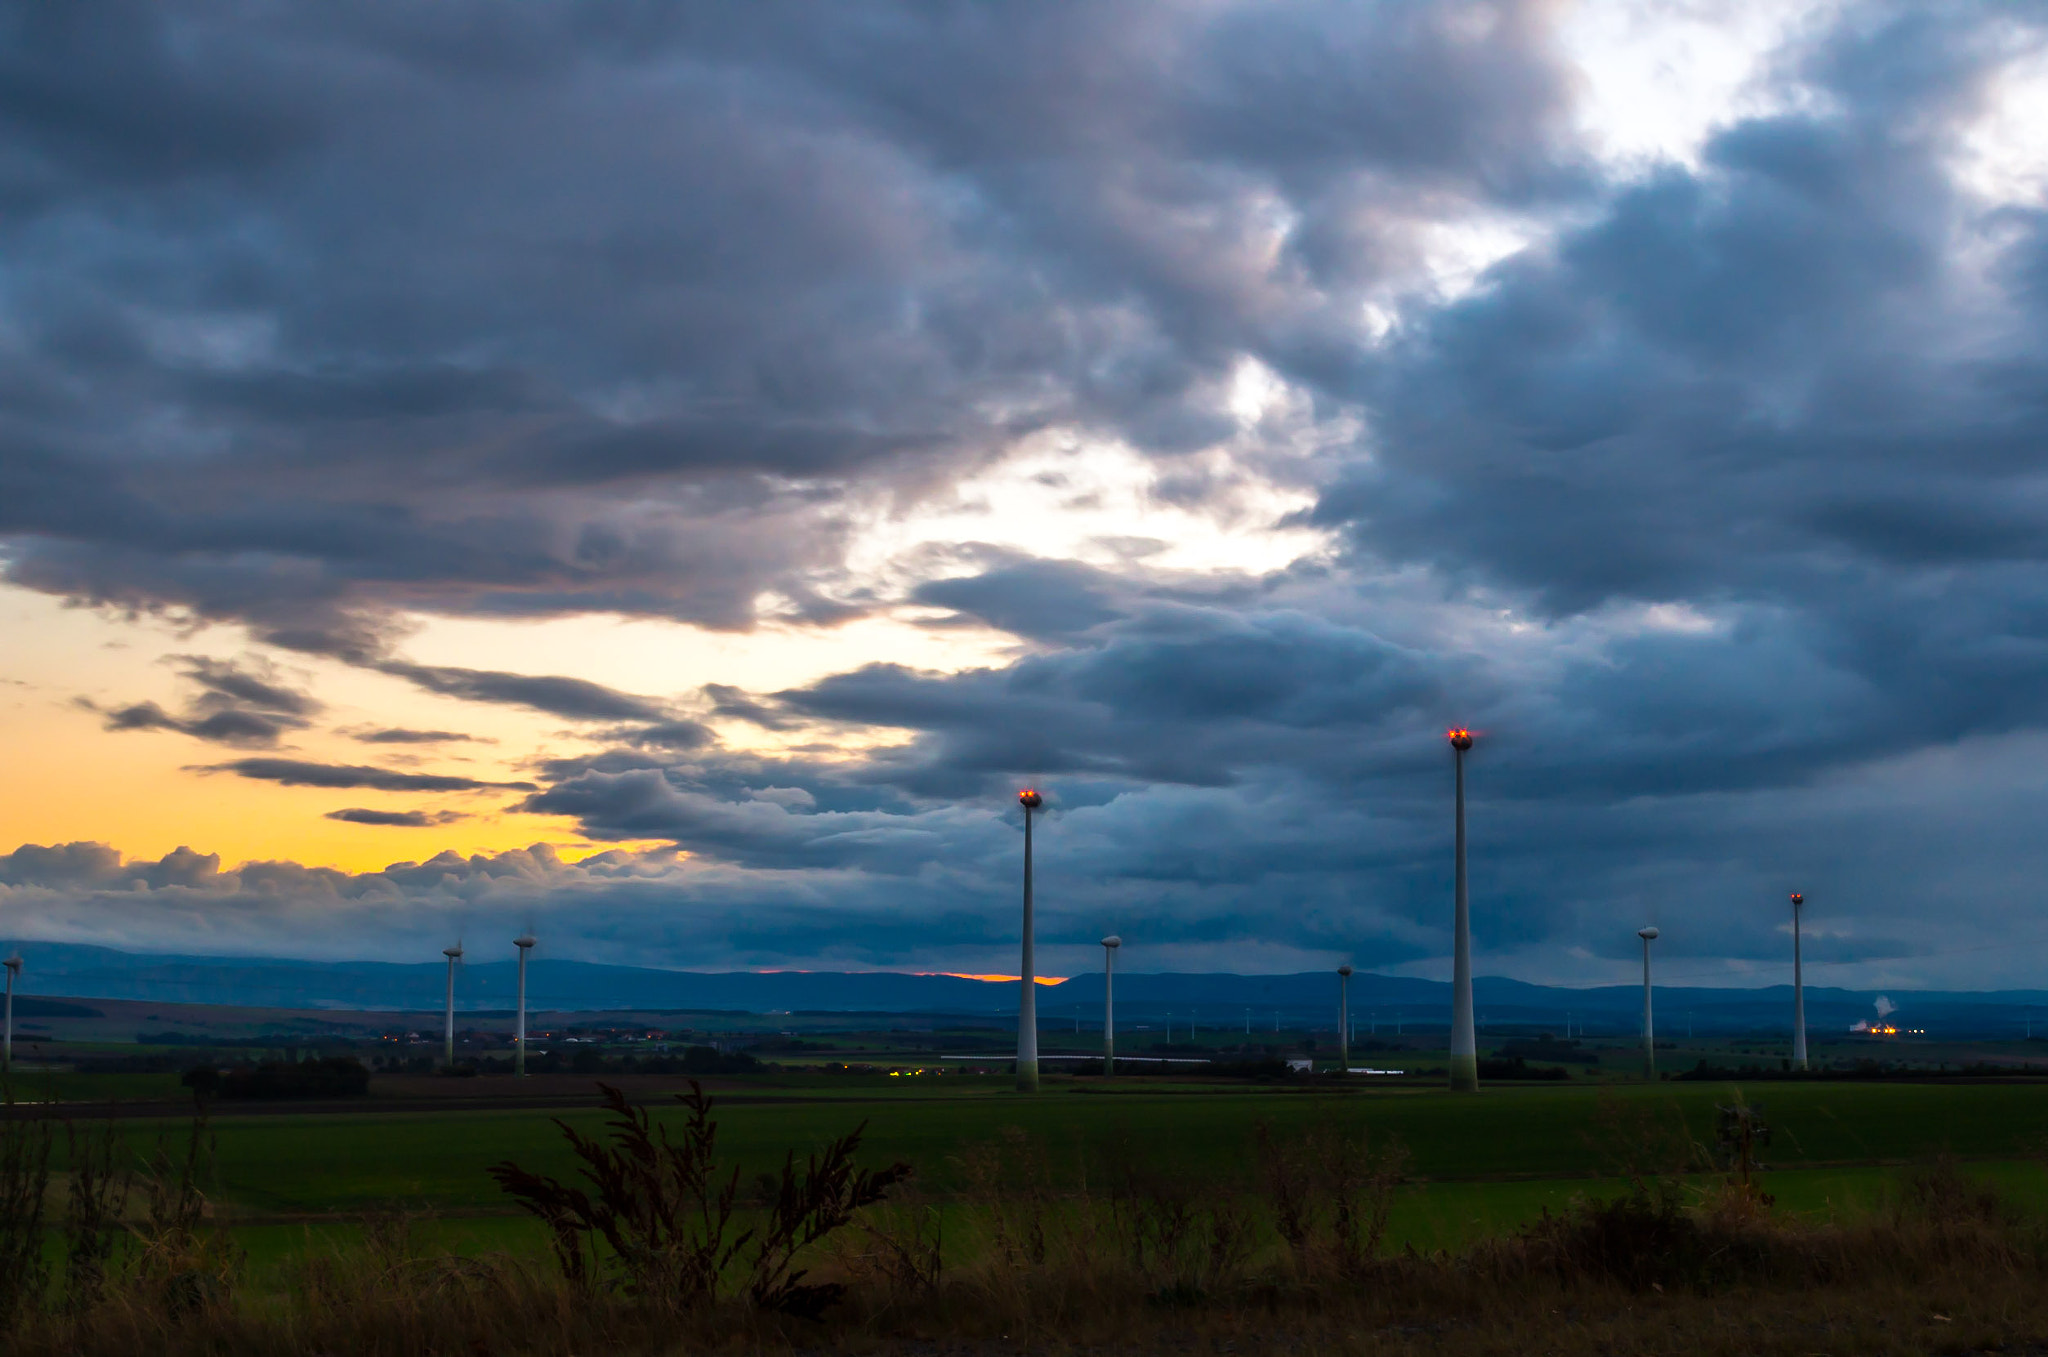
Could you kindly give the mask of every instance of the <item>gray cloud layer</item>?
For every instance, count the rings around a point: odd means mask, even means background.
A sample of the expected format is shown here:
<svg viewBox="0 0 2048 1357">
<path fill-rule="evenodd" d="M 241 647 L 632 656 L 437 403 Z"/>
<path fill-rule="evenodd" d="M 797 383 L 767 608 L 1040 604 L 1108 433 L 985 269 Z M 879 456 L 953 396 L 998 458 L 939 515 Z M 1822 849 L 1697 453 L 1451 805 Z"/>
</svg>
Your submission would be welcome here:
<svg viewBox="0 0 2048 1357">
<path fill-rule="evenodd" d="M 227 771 L 244 778 L 286 785 L 331 788 L 364 788 L 387 791 L 448 792 L 504 788 L 532 790 L 531 782 L 491 782 L 460 776 L 412 773 L 364 765 L 341 765 L 274 757 L 251 757 L 211 766 L 201 771 Z"/>
<path fill-rule="evenodd" d="M 106 728 L 111 731 L 172 730 L 209 742 L 246 747 L 275 747 L 286 733 L 306 728 L 322 706 L 308 694 L 281 683 L 271 664 L 256 656 L 238 662 L 186 655 L 165 657 L 177 664 L 181 677 L 199 689 L 181 716 L 168 712 L 153 701 L 133 703 L 106 712 Z M 96 704 L 81 698 L 82 705 L 98 711 Z"/>
<path fill-rule="evenodd" d="M 368 665 L 440 694 L 603 724 L 606 752 L 547 764 L 525 802 L 609 839 L 668 838 L 693 853 L 692 898 L 730 923 L 730 956 L 861 956 L 935 937 L 993 967 L 1014 847 L 992 808 L 1022 776 L 1057 789 L 1076 936 L 1108 917 L 1194 955 L 1425 963 L 1442 952 L 1444 724 L 1480 727 L 1489 946 L 1532 975 L 1607 965 L 1646 915 L 1691 918 L 1699 956 L 1753 962 L 1778 954 L 1776 901 L 1792 881 L 1845 902 L 1841 954 L 1907 980 L 1957 966 L 2024 904 L 2036 782 L 2019 759 L 2048 723 L 2047 212 L 1974 198 L 1958 172 L 2001 70 L 2042 43 L 2040 7 L 1858 5 L 1772 59 L 1766 113 L 1724 121 L 1692 164 L 1612 169 L 1575 139 L 1573 82 L 1540 4 L 647 10 L 643 6 L 139 8 L 119 23 L 47 6 L 14 12 L 0 80 L 0 274 L 13 341 L 0 356 L 0 532 L 13 583 L 87 601 L 242 622 L 272 644 Z M 942 487 L 1042 429 L 1122 440 L 1160 468 L 1162 497 L 1220 511 L 1229 494 L 1190 455 L 1230 443 L 1239 472 L 1307 489 L 1337 555 L 1260 578 L 1172 579 L 1153 571 L 983 552 L 971 573 L 911 581 L 904 598 L 1019 637 L 1014 663 L 942 677 L 880 662 L 772 695 L 713 685 L 692 705 L 567 679 L 408 663 L 395 649 L 399 610 L 510 617 L 605 611 L 745 628 L 766 608 L 824 625 L 888 601 L 841 561 L 857 508 Z M 109 722 L 269 747 L 309 712 L 195 668 L 192 708 L 123 707 Z M 733 754 L 697 718 L 908 736 L 873 753 Z M 1242 429 L 1223 392 L 1251 358 L 1299 391 L 1321 451 L 1303 457 L 1284 428 Z M 1509 221 L 1532 240 L 1448 298 L 1423 267 L 1443 230 Z M 223 769 L 319 786 L 458 791 L 470 780 L 251 757 Z"/>
</svg>

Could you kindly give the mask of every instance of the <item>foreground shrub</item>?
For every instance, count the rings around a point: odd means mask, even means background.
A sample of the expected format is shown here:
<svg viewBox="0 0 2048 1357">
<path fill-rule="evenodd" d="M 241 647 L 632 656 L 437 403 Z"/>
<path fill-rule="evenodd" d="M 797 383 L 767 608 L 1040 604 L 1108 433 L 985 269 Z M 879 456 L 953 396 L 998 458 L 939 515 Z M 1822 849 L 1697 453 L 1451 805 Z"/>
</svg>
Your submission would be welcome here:
<svg viewBox="0 0 2048 1357">
<path fill-rule="evenodd" d="M 772 1184 L 766 1218 L 758 1227 L 734 1230 L 738 1168 L 722 1173 L 715 1158 L 716 1131 L 711 1100 L 693 1079 L 689 1093 L 677 1095 L 689 1114 L 679 1143 L 615 1087 L 600 1084 L 608 1119 L 608 1143 L 556 1120 L 595 1195 L 504 1160 L 487 1170 L 502 1189 L 547 1225 L 565 1277 L 581 1285 L 601 1269 L 630 1294 L 666 1307 L 692 1307 L 718 1299 L 730 1276 L 738 1277 L 737 1289 L 755 1308 L 814 1318 L 844 1295 L 842 1282 L 807 1283 L 798 1259 L 911 1173 L 907 1163 L 869 1171 L 853 1164 L 867 1123 L 807 1157 L 800 1171 L 792 1150 Z"/>
<path fill-rule="evenodd" d="M 130 1283 L 144 1305 L 175 1321 L 195 1314 L 219 1312 L 229 1304 L 243 1264 L 242 1254 L 223 1233 L 205 1225 L 211 1209 L 200 1185 L 203 1168 L 212 1161 L 215 1144 L 211 1127 L 203 1112 L 192 1119 L 182 1152 L 174 1150 L 166 1133 L 158 1137 L 140 1175 L 144 1208 L 141 1222 L 130 1227 L 136 1250 Z"/>
<path fill-rule="evenodd" d="M 1276 1139 L 1269 1126 L 1261 1125 L 1256 1131 L 1255 1148 L 1261 1183 L 1278 1233 L 1300 1275 L 1311 1279 L 1357 1276 L 1379 1252 L 1396 1188 L 1405 1174 L 1407 1151 L 1397 1142 L 1376 1148 L 1364 1127 L 1346 1128 L 1328 1119 L 1288 1140 Z"/>
</svg>

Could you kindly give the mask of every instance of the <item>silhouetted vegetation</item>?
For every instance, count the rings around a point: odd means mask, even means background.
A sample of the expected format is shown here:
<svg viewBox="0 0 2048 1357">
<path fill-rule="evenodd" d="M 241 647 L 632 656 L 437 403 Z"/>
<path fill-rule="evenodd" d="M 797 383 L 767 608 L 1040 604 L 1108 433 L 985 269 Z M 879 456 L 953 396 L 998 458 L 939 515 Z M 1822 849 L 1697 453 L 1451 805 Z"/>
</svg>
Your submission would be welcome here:
<svg viewBox="0 0 2048 1357">
<path fill-rule="evenodd" d="M 1237 1178 L 1217 1180 L 1173 1168 L 1134 1135 L 1085 1148 L 1011 1129 L 958 1154 L 959 1193 L 943 1205 L 908 1196 L 908 1167 L 858 1168 L 858 1128 L 752 1183 L 719 1157 L 713 1102 L 693 1086 L 672 1126 L 606 1088 L 604 1129 L 588 1135 L 560 1127 L 582 1173 L 570 1184 L 502 1162 L 492 1176 L 550 1229 L 556 1259 L 444 1255 L 422 1247 L 417 1215 L 374 1213 L 349 1238 L 314 1243 L 287 1265 L 281 1293 L 246 1294 L 241 1259 L 211 1224 L 202 1192 L 211 1137 L 203 1120 L 139 1157 L 100 1126 L 68 1131 L 70 1183 L 61 1216 L 42 1205 L 52 1189 L 50 1122 L 0 1121 L 0 1341 L 12 1355 L 170 1354 L 683 1352 L 719 1347 L 830 1352 L 895 1346 L 1085 1348 L 1131 1352 L 1311 1349 L 1403 1353 L 1722 1351 L 1750 1353 L 1984 1351 L 2048 1332 L 2048 1235 L 1994 1189 L 1942 1158 L 1906 1170 L 1880 1209 L 1813 1220 L 1779 1215 L 1761 1188 L 1755 1150 L 1770 1139 L 1755 1106 L 1720 1107 L 1714 1146 L 1694 1142 L 1671 1110 L 1603 1098 L 1590 1131 L 1611 1171 L 1563 1208 L 1455 1253 L 1389 1252 L 1385 1231 L 1408 1161 L 1402 1145 L 1371 1134 L 1343 1099 L 1301 1130 L 1256 1129 Z"/>
<path fill-rule="evenodd" d="M 832 1142 L 799 1167 L 791 1150 L 770 1195 L 764 1221 L 744 1229 L 734 1223 L 739 1169 L 722 1170 L 716 1159 L 716 1126 L 711 1117 L 712 1101 L 693 1079 L 688 1094 L 676 1095 L 688 1113 L 679 1141 L 614 1087 L 600 1085 L 609 1118 L 606 1139 L 585 1135 L 557 1119 L 591 1193 L 503 1161 L 487 1170 L 503 1190 L 547 1225 L 565 1278 L 579 1287 L 596 1278 L 661 1308 L 684 1309 L 710 1304 L 731 1290 L 761 1309 L 814 1318 L 845 1294 L 841 1282 L 807 1283 L 798 1259 L 909 1175 L 907 1163 L 869 1171 L 852 1164 L 866 1124 Z"/>
<path fill-rule="evenodd" d="M 1793 1069 L 1787 1059 L 1772 1065 L 1733 1066 L 1713 1063 L 1702 1056 L 1693 1067 L 1673 1076 L 1676 1080 L 1703 1082 L 1750 1082 L 1776 1080 L 1831 1082 L 1880 1082 L 1893 1081 L 1919 1083 L 1946 1080 L 1958 1081 L 2039 1077 L 2038 1068 L 1979 1060 L 1968 1064 L 1930 1066 L 1866 1059 L 1802 1070 Z"/>
<path fill-rule="evenodd" d="M 1564 1080 L 1571 1076 L 1565 1067 L 1554 1065 L 1530 1065 L 1526 1058 L 1518 1055 L 1507 1059 L 1483 1058 L 1478 1061 L 1478 1075 L 1481 1080 Z"/>
<path fill-rule="evenodd" d="M 1600 1052 L 1585 1046 L 1577 1040 L 1562 1040 L 1547 1032 L 1532 1038 L 1517 1038 L 1502 1042 L 1495 1052 L 1495 1056 L 1507 1059 L 1537 1060 L 1555 1063 L 1576 1063 L 1590 1066 L 1600 1064 Z"/>
<path fill-rule="evenodd" d="M 278 1100 L 362 1096 L 368 1089 L 369 1071 L 361 1062 L 350 1057 L 327 1057 L 303 1061 L 266 1061 L 250 1065 L 238 1065 L 221 1072 L 211 1091 L 223 1099 Z M 188 1075 L 187 1084 L 202 1092 L 203 1075 Z"/>
<path fill-rule="evenodd" d="M 77 1018 L 99 1018 L 104 1016 L 103 1011 L 86 1005 L 68 1001 L 31 996 L 17 995 L 13 1002 L 13 1011 L 16 1018 L 70 1017 Z"/>
</svg>

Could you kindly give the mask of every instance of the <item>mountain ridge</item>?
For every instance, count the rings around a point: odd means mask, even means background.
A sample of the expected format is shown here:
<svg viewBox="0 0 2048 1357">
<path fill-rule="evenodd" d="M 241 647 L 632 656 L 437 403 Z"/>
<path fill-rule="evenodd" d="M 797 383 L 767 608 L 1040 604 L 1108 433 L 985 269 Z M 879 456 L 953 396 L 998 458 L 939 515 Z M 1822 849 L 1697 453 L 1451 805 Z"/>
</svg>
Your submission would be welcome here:
<svg viewBox="0 0 2048 1357">
<path fill-rule="evenodd" d="M 19 994 L 52 997 L 368 1011 L 437 1011 L 445 994 L 446 964 L 137 953 L 90 944 L 26 943 Z M 528 1002 L 534 1010 L 930 1014 L 999 1018 L 1015 1015 L 1018 983 L 941 974 L 885 971 L 685 971 L 536 957 L 529 965 Z M 1337 977 L 1321 971 L 1266 975 L 1207 972 L 1119 972 L 1116 987 L 1119 1015 L 1134 1023 L 1171 1016 L 1209 1028 L 1335 1022 Z M 1491 976 L 1474 979 L 1481 1023 L 1564 1026 L 1573 1023 L 1609 1030 L 1634 1024 L 1640 1012 L 1641 987 L 1627 984 L 1570 988 Z M 1755 987 L 1657 986 L 1660 1030 L 1790 1027 L 1791 987 L 1777 984 Z M 1425 1030 L 1447 1019 L 1451 987 L 1447 982 L 1359 971 L 1350 981 L 1354 1027 L 1364 1036 L 1383 1023 Z M 2048 991 L 1892 991 L 1898 1010 L 1980 1029 L 2026 1028 L 2031 1008 L 2048 1012 Z M 506 959 L 458 967 L 457 1004 L 463 1010 L 508 1009 L 516 993 L 516 964 Z M 1047 1022 L 1095 1018 L 1102 1004 L 1102 976 L 1097 972 L 1041 987 L 1038 1010 Z M 1808 985 L 1809 1021 L 1815 1028 L 1844 1027 L 1874 1015 L 1878 992 Z"/>
</svg>

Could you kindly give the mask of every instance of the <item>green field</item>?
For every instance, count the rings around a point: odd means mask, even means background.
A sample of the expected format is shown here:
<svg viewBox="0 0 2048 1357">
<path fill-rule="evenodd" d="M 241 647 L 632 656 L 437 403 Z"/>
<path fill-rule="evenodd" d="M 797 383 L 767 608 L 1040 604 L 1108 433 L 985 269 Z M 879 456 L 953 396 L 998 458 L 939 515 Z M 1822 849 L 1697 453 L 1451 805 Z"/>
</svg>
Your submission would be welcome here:
<svg viewBox="0 0 2048 1357">
<path fill-rule="evenodd" d="M 1261 1123 L 1280 1133 L 1334 1119 L 1406 1148 L 1412 1180 L 1400 1193 L 1390 1231 L 1393 1243 L 1439 1248 L 1512 1227 L 1583 1192 L 1611 1190 L 1623 1166 L 1672 1167 L 1682 1141 L 1712 1142 L 1715 1105 L 1746 1096 L 1774 1128 L 1767 1185 L 1785 1210 L 1818 1213 L 1866 1210 L 1882 1202 L 1895 1167 L 1947 1154 L 1998 1182 L 2017 1203 L 2048 1214 L 2048 1085 L 1777 1083 L 1740 1088 L 1692 1084 L 1494 1087 L 1475 1099 L 1422 1089 L 1314 1090 L 1132 1081 L 1062 1081 L 1029 1098 L 1009 1092 L 1006 1079 L 955 1076 L 942 1081 L 850 1076 L 721 1081 L 720 1147 L 747 1180 L 865 1120 L 869 1161 L 909 1160 L 921 1195 L 944 1204 L 960 1187 L 959 1154 L 1017 1127 L 1042 1149 L 1056 1183 L 1073 1188 L 1119 1143 L 1156 1166 L 1197 1175 L 1226 1189 L 1249 1184 L 1252 1139 Z M 260 1115 L 225 1111 L 213 1120 L 219 1148 L 209 1193 L 256 1259 L 350 1232 L 349 1218 L 390 1210 L 423 1212 L 453 1248 L 540 1247 L 539 1233 L 507 1207 L 483 1168 L 502 1158 L 565 1176 L 573 1167 L 548 1110 L 486 1110 Z M 139 1149 L 164 1133 L 182 1135 L 183 1121 L 138 1119 L 121 1125 Z M 564 1114 L 573 1125 L 594 1129 L 601 1115 L 582 1109 Z"/>
</svg>

